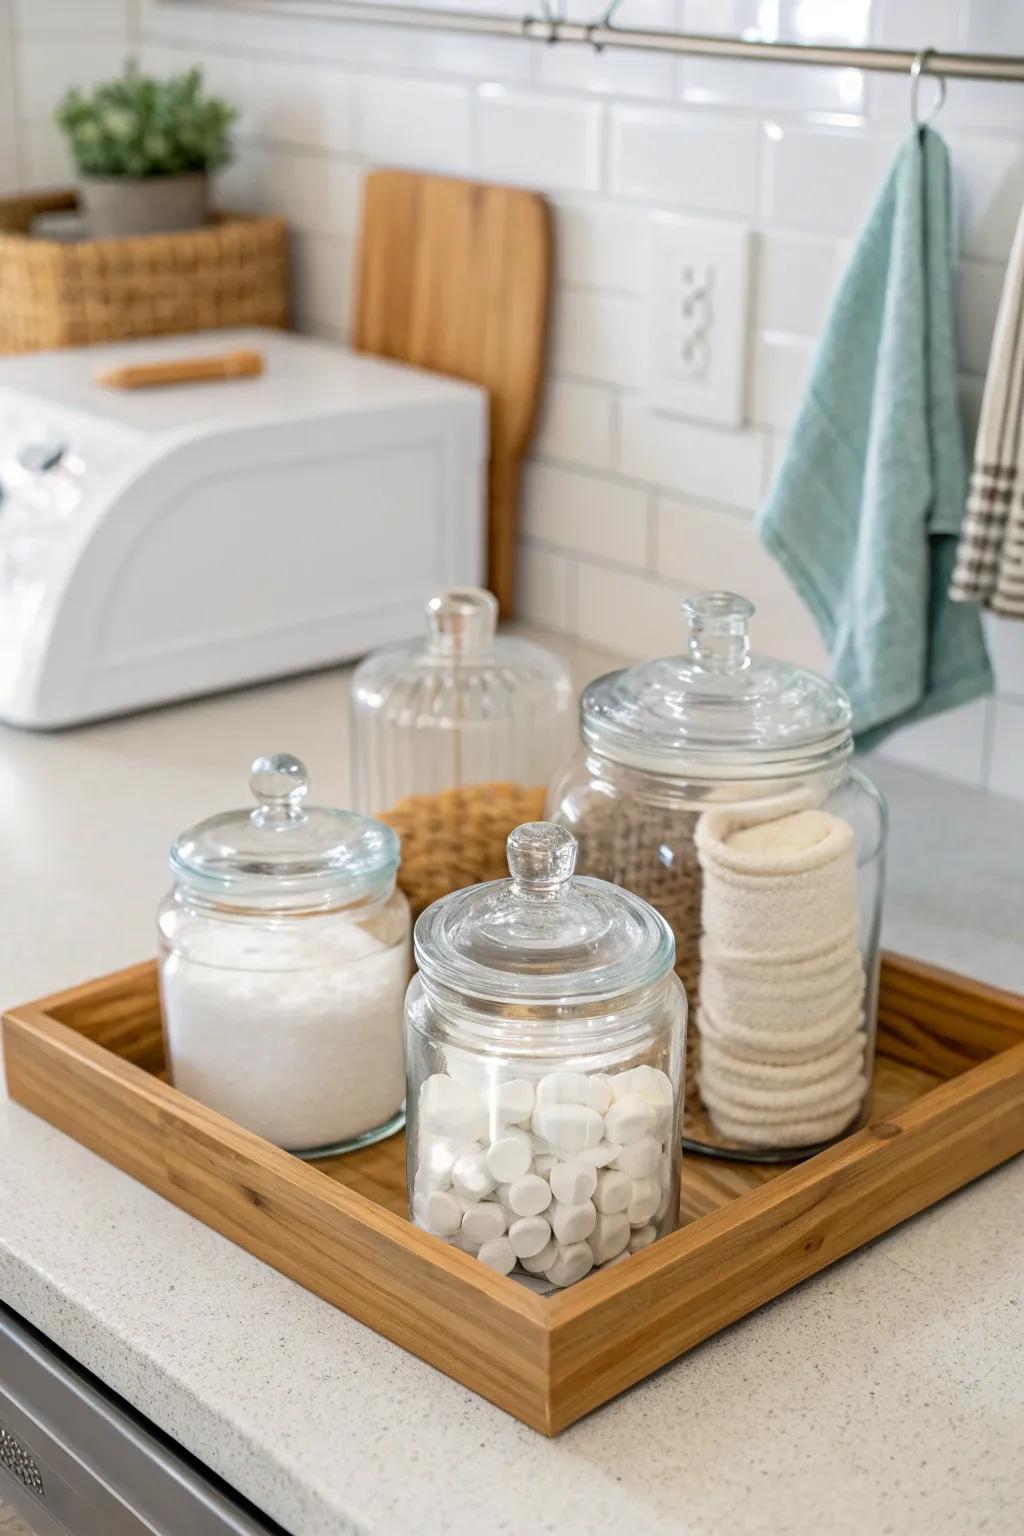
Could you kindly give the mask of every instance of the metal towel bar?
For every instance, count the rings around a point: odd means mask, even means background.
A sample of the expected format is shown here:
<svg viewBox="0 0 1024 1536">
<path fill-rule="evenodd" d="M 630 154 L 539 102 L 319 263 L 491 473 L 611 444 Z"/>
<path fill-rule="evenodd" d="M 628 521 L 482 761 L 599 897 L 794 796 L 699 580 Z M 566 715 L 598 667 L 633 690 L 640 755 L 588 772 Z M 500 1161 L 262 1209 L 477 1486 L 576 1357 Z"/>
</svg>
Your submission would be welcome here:
<svg viewBox="0 0 1024 1536">
<path fill-rule="evenodd" d="M 178 5 L 215 5 L 219 8 L 427 30 L 526 38 L 549 44 L 578 44 L 599 50 L 606 47 L 697 56 L 781 62 L 809 66 L 831 66 L 907 75 L 921 51 L 760 41 L 728 37 L 624 28 L 609 24 L 610 10 L 594 24 L 561 20 L 548 5 L 543 15 L 482 14 L 466 11 L 374 3 L 370 0 L 174 0 Z M 948 79 L 1024 81 L 1024 56 L 990 55 L 927 50 L 927 64 L 920 72 Z"/>
</svg>

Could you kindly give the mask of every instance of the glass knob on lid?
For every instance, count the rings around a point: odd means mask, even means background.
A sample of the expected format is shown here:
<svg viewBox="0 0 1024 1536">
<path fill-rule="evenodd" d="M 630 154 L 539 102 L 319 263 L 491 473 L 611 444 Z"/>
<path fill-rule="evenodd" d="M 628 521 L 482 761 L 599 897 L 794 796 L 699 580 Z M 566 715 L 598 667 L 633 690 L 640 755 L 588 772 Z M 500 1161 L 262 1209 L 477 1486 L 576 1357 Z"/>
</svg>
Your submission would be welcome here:
<svg viewBox="0 0 1024 1536">
<path fill-rule="evenodd" d="M 578 851 L 576 839 L 565 829 L 550 823 L 524 823 L 514 830 L 507 839 L 507 859 L 513 889 L 518 896 L 556 897 L 574 873 Z"/>
<path fill-rule="evenodd" d="M 750 665 L 749 622 L 755 611 L 754 605 L 747 599 L 729 592 L 718 592 L 688 599 L 681 606 L 690 621 L 689 654 L 698 667 L 706 671 L 731 673 L 746 669 Z"/>
<path fill-rule="evenodd" d="M 425 607 L 430 650 L 433 654 L 457 657 L 482 656 L 490 652 L 496 631 L 499 609 L 497 601 L 489 591 L 481 588 L 449 589 L 431 597 Z"/>
<path fill-rule="evenodd" d="M 671 777 L 746 779 L 807 771 L 848 757 L 852 749 L 850 701 L 842 689 L 817 673 L 784 660 L 759 655 L 750 651 L 748 627 L 756 609 L 746 598 L 726 591 L 689 598 L 682 606 L 690 625 L 686 654 L 661 658 L 598 678 L 585 689 L 581 699 L 581 729 L 585 741 L 602 755 L 631 767 Z"/>
<path fill-rule="evenodd" d="M 261 827 L 270 823 L 291 822 L 305 817 L 300 805 L 308 794 L 309 778 L 304 764 L 290 753 L 258 757 L 251 765 L 249 788 L 259 804 L 250 814 L 253 822 Z"/>
<path fill-rule="evenodd" d="M 667 923 L 644 901 L 604 881 L 574 875 L 578 844 L 569 831 L 544 822 L 522 824 L 510 834 L 506 847 L 511 878 L 470 887 L 443 898 L 421 914 L 415 929 L 416 960 L 424 980 L 472 998 L 517 1002 L 614 998 L 656 981 L 672 968 L 675 944 Z"/>
<path fill-rule="evenodd" d="M 390 896 L 399 862 L 398 838 L 390 828 L 368 817 L 344 810 L 305 804 L 310 780 L 303 762 L 289 753 L 260 756 L 251 765 L 249 785 L 257 804 L 253 809 L 228 811 L 205 820 L 178 836 L 171 849 L 170 862 L 175 878 L 197 895 L 265 909 L 295 909 L 377 901 Z"/>
</svg>

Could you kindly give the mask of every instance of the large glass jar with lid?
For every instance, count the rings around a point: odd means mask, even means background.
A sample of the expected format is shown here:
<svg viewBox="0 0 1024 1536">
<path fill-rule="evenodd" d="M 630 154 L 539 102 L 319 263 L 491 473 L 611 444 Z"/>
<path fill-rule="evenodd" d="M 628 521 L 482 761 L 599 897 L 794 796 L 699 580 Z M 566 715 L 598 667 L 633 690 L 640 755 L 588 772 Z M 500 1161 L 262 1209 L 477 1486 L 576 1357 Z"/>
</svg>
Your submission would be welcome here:
<svg viewBox="0 0 1024 1536">
<path fill-rule="evenodd" d="M 861 1124 L 868 1112 L 873 1058 L 886 820 L 881 794 L 852 763 L 851 709 L 842 690 L 812 671 L 750 653 L 748 628 L 754 607 L 742 597 L 719 591 L 682 604 L 691 624 L 687 651 L 599 678 L 584 691 L 579 711 L 584 746 L 550 784 L 547 813 L 580 841 L 580 869 L 644 896 L 670 921 L 691 1010 L 684 1145 L 733 1158 L 782 1161 L 805 1156 Z"/>
<path fill-rule="evenodd" d="M 546 784 L 571 741 L 573 692 L 567 666 L 556 654 L 518 636 L 496 633 L 498 603 L 489 591 L 471 588 L 448 590 L 432 596 L 426 605 L 426 637 L 412 644 L 388 647 L 366 658 L 354 673 L 351 698 L 352 766 L 355 805 L 364 811 L 387 810 L 409 795 L 429 794 L 492 781 L 534 786 Z"/>
<path fill-rule="evenodd" d="M 351 812 L 305 804 L 309 780 L 303 764 L 287 753 L 255 760 L 249 781 L 256 805 L 205 819 L 175 839 L 170 856 L 174 887 L 159 908 L 160 984 L 165 1042 L 172 1081 L 178 1089 L 287 1150 L 309 1158 L 345 1152 L 395 1133 L 404 1124 L 403 1002 L 411 970 L 410 913 L 405 897 L 394 885 L 399 861 L 398 839 L 387 826 Z"/>
<path fill-rule="evenodd" d="M 598 1267 L 627 1258 L 676 1226 L 678 1220 L 681 1092 L 687 1000 L 673 971 L 674 943 L 669 925 L 648 903 L 601 880 L 573 876 L 577 847 L 570 833 L 546 823 L 527 823 L 508 837 L 509 878 L 463 889 L 438 901 L 420 916 L 414 933 L 418 974 L 410 985 L 406 1006 L 408 1193 L 414 1222 L 505 1274 L 515 1270 L 545 1289 L 570 1286 Z"/>
</svg>

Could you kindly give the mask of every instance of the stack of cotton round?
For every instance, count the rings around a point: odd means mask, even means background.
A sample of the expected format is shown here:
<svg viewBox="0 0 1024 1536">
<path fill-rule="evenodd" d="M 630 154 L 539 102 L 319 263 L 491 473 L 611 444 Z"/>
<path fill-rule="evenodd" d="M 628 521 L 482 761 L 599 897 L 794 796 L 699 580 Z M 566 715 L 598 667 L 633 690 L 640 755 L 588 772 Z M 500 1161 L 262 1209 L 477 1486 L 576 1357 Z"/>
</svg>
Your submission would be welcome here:
<svg viewBox="0 0 1024 1536">
<path fill-rule="evenodd" d="M 864 971 L 859 949 L 856 871 L 853 832 L 847 821 L 818 809 L 802 809 L 777 819 L 750 824 L 738 810 L 715 810 L 702 815 L 695 837 L 703 871 L 699 1091 L 719 1134 L 752 1148 L 799 1148 L 838 1136 L 856 1116 L 868 1091 L 864 1070 Z"/>
<path fill-rule="evenodd" d="M 451 1061 L 455 1071 L 430 1075 L 419 1088 L 417 1157 L 414 1176 L 413 1219 L 419 1225 L 506 1275 L 516 1267 L 559 1288 L 573 1284 L 594 1269 L 648 1245 L 669 1213 L 673 1190 L 674 1100 L 670 1078 L 658 1068 L 641 1064 L 614 1074 L 553 1071 L 531 1079 L 473 1080 L 480 1064 Z"/>
</svg>

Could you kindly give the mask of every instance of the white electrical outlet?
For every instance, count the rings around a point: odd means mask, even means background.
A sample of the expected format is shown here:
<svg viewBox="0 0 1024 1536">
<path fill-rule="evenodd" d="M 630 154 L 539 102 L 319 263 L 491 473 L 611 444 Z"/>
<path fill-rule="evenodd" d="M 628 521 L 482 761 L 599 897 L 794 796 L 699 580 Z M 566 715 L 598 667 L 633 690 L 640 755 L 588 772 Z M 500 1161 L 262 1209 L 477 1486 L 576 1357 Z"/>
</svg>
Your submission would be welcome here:
<svg viewBox="0 0 1024 1536">
<path fill-rule="evenodd" d="M 652 253 L 648 398 L 656 409 L 729 425 L 740 425 L 744 416 L 746 336 L 748 319 L 751 233 L 742 226 L 659 213 L 651 215 Z"/>
</svg>

